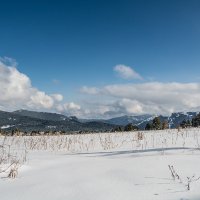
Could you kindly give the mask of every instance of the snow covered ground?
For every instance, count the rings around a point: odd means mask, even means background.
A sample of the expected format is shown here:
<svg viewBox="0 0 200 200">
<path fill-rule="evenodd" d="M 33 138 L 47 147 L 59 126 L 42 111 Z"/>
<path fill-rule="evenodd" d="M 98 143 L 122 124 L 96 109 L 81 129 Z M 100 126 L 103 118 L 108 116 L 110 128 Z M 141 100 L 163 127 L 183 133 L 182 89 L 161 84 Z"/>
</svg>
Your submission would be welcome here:
<svg viewBox="0 0 200 200">
<path fill-rule="evenodd" d="M 199 143 L 200 135 L 200 129 L 186 129 L 181 131 L 175 130 L 122 133 L 114 133 L 61 136 L 6 137 L 8 138 L 0 137 L 0 145 L 4 146 L 4 158 L 7 151 L 20 161 L 21 165 L 19 169 L 19 173 L 17 179 L 12 179 L 6 178 L 7 173 L 0 173 L 0 200 L 42 200 L 46 199 L 51 200 L 151 200 L 200 200 L 200 180 L 190 182 L 190 191 L 187 190 L 187 177 L 192 178 L 194 180 L 200 176 L 200 147 Z M 180 177 L 174 180 L 171 175 L 168 165 L 173 165 L 175 170 Z M 14 158 L 7 157 L 7 162 L 12 162 Z M 3 163 L 1 168 L 5 167 L 6 163 Z"/>
</svg>

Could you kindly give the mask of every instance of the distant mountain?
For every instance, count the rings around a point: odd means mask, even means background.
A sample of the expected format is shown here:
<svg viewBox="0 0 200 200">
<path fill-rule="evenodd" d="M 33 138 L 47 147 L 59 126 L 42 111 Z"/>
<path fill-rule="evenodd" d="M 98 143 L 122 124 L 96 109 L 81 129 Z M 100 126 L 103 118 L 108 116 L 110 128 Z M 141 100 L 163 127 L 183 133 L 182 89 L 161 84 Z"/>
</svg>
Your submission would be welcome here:
<svg viewBox="0 0 200 200">
<path fill-rule="evenodd" d="M 192 120 L 192 118 L 193 118 L 199 113 L 197 112 L 190 112 L 182 113 L 184 112 L 179 112 L 177 113 L 172 113 L 170 117 L 168 117 L 168 122 L 171 128 L 175 128 L 176 127 L 184 120 Z"/>
<path fill-rule="evenodd" d="M 125 116 L 113 118 L 105 121 L 108 122 L 106 123 L 121 125 L 126 125 L 130 123 L 137 125 L 144 123 L 142 122 L 147 122 L 153 119 L 156 116 L 150 115 L 146 114 L 148 115 L 129 116 L 125 115 Z"/>
<path fill-rule="evenodd" d="M 139 127 L 139 129 L 144 129 L 147 123 L 151 123 L 153 119 L 156 115 L 149 115 L 127 116 L 127 115 L 106 120 L 102 119 L 78 119 L 74 116 L 68 117 L 64 115 L 55 113 L 39 112 L 24 110 L 17 110 L 19 111 L 9 112 L 0 111 L 0 128 L 9 131 L 17 128 L 23 131 L 47 131 L 51 130 L 60 131 L 102 131 L 110 130 L 118 126 L 124 126 L 130 123 Z M 184 120 L 190 120 L 198 114 L 195 112 L 188 112 L 184 113 L 179 111 L 178 113 L 172 113 L 169 117 L 165 116 L 159 116 L 162 121 L 168 121 L 171 128 L 176 128 Z"/>
<path fill-rule="evenodd" d="M 71 119 L 67 117 L 67 116 L 55 113 L 39 112 L 34 111 L 22 110 L 16 110 L 18 111 L 14 111 L 13 114 L 16 114 L 21 116 L 25 116 L 33 118 L 41 119 L 45 120 L 58 121 L 66 120 L 70 120 Z"/>
<path fill-rule="evenodd" d="M 151 123 L 154 117 L 156 117 L 156 115 L 149 115 L 147 114 L 145 115 L 131 116 L 127 116 L 127 115 L 119 117 L 108 119 L 109 120 L 104 120 L 105 123 L 109 123 L 115 125 L 120 125 L 124 126 L 130 123 L 137 126 L 141 129 L 144 129 L 147 123 Z M 160 116 L 161 121 L 168 121 L 169 124 L 171 128 L 175 128 L 184 120 L 190 120 L 197 115 L 197 112 L 188 112 L 184 113 L 182 112 L 178 112 L 176 113 L 172 113 L 169 117 L 160 115 L 159 118 Z"/>
<path fill-rule="evenodd" d="M 125 115 L 125 116 L 118 117 L 105 120 L 103 119 L 79 119 L 80 122 L 102 122 L 114 125 L 120 126 L 124 126 L 130 123 L 134 124 L 135 125 L 139 126 L 140 129 L 144 129 L 144 128 L 148 122 L 152 121 L 155 116 L 156 115 L 151 115 L 145 114 L 147 115 L 130 116 Z"/>
<path fill-rule="evenodd" d="M 24 110 L 17 110 L 19 111 L 12 112 L 8 112 L 0 111 L 0 128 L 9 131 L 17 128 L 23 131 L 47 131 L 51 130 L 60 131 L 101 131 L 111 130 L 116 125 L 107 124 L 109 123 L 99 122 L 87 122 L 85 123 L 79 122 L 77 118 L 73 116 L 71 117 L 67 117 L 67 116 L 54 113 L 37 112 Z"/>
</svg>

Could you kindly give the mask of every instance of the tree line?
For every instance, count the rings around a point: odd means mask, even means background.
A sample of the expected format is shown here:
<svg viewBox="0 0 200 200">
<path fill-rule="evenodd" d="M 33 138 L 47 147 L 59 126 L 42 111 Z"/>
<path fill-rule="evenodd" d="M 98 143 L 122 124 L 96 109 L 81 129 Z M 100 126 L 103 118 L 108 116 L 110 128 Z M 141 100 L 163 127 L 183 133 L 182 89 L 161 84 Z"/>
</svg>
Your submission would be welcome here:
<svg viewBox="0 0 200 200">
<path fill-rule="evenodd" d="M 161 120 L 161 118 L 159 117 L 155 117 L 152 121 L 147 123 L 144 129 L 147 130 L 162 130 L 170 128 L 167 120 Z M 198 114 L 190 120 L 188 119 L 189 120 L 184 119 L 176 128 L 183 128 L 196 127 L 200 127 L 200 113 Z M 31 131 L 30 133 L 24 132 L 23 131 L 23 135 L 43 135 L 68 134 L 75 134 L 79 133 L 79 134 L 83 133 L 87 133 L 87 132 L 87 131 L 78 131 L 73 132 L 57 131 L 46 131 L 42 132 L 38 131 Z M 130 123 L 125 126 L 118 126 L 112 129 L 113 130 L 109 130 L 106 132 L 113 132 L 132 131 L 136 131 L 140 129 L 138 126 L 131 123 Z M 22 132 L 18 129 L 14 129 L 8 134 L 11 135 L 20 135 Z M 0 135 L 7 135 L 8 133 L 9 132 L 0 129 Z M 90 132 L 92 131 L 88 131 L 88 132 Z"/>
<path fill-rule="evenodd" d="M 144 129 L 147 130 L 161 130 L 168 129 L 170 128 L 169 124 L 167 120 L 161 120 L 161 118 L 159 117 L 155 117 L 152 121 L 147 123 Z M 189 120 L 184 119 L 176 128 L 183 128 L 196 127 L 200 127 L 200 113 L 198 114 L 190 120 L 188 119 Z M 113 129 L 112 132 L 132 131 L 139 130 L 139 127 L 136 125 L 134 125 L 130 123 L 125 126 L 120 126 Z"/>
<path fill-rule="evenodd" d="M 180 127 L 182 128 L 195 127 L 199 127 L 200 125 L 200 113 L 199 113 L 194 117 L 193 116 L 192 120 L 184 120 L 180 123 Z"/>
<path fill-rule="evenodd" d="M 169 123 L 166 121 L 161 121 L 159 117 L 155 117 L 152 122 L 153 123 L 147 123 L 145 129 L 146 130 L 159 130 L 168 129 L 169 127 Z M 183 128 L 196 127 L 200 127 L 200 113 L 198 114 L 190 120 L 188 118 L 187 120 L 185 119 L 175 128 Z"/>
</svg>

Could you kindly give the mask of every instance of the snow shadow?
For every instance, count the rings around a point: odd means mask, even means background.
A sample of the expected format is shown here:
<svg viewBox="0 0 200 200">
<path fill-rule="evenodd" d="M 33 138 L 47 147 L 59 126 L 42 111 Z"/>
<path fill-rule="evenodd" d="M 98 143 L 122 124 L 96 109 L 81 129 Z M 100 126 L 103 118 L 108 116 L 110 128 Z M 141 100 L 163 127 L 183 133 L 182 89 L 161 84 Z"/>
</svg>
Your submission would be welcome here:
<svg viewBox="0 0 200 200">
<path fill-rule="evenodd" d="M 123 155 L 138 156 L 142 156 L 155 155 L 150 153 L 164 153 L 164 154 L 171 151 L 171 152 L 177 150 L 199 150 L 198 148 L 180 147 L 172 147 L 170 148 L 156 148 L 140 150 L 127 150 L 115 151 L 111 151 L 93 152 L 80 153 L 70 154 L 67 155 L 83 155 L 97 157 L 101 157 L 114 156 Z"/>
</svg>

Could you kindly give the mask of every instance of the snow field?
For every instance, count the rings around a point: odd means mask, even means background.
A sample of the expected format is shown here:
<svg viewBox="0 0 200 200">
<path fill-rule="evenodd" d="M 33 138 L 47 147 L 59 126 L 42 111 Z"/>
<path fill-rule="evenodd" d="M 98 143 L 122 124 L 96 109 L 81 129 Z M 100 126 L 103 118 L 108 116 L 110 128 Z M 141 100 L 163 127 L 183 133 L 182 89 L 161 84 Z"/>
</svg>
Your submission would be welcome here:
<svg viewBox="0 0 200 200">
<path fill-rule="evenodd" d="M 5 200 L 11 199 L 24 200 L 62 199 L 77 200 L 97 200 L 154 200 L 200 200 L 200 181 L 195 181 L 191 183 L 191 190 L 187 191 L 187 177 L 200 176 L 200 149 L 199 145 L 200 133 L 200 129 L 185 129 L 179 131 L 175 129 L 173 130 L 112 133 L 87 134 L 83 135 L 51 136 L 32 136 L 0 137 L 0 155 L 3 160 L 0 164 L 0 169 L 3 169 L 14 161 L 19 163 L 18 175 L 16 179 L 5 178 L 9 171 L 4 173 L 0 173 L 0 199 Z M 179 180 L 173 180 L 167 165 L 173 165 L 176 171 L 182 180 L 181 184 Z"/>
</svg>

